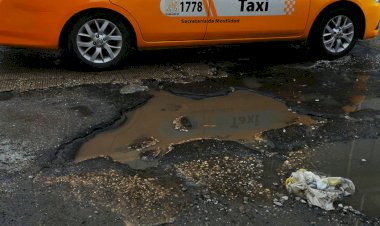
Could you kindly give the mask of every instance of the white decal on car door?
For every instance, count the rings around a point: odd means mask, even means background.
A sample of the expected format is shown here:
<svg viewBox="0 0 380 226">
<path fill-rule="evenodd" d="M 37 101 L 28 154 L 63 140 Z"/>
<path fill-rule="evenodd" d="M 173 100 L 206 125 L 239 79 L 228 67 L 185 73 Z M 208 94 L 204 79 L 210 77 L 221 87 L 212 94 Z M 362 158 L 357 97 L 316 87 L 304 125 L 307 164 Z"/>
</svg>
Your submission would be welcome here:
<svg viewBox="0 0 380 226">
<path fill-rule="evenodd" d="M 207 10 L 208 6 L 205 6 L 203 0 L 161 0 L 160 7 L 162 13 L 167 16 L 184 17 L 202 17 L 202 16 L 206 17 L 207 15 Z"/>
<path fill-rule="evenodd" d="M 268 16 L 287 15 L 291 15 L 294 11 L 294 7 L 296 3 L 296 0 L 213 0 L 218 16 Z"/>
</svg>

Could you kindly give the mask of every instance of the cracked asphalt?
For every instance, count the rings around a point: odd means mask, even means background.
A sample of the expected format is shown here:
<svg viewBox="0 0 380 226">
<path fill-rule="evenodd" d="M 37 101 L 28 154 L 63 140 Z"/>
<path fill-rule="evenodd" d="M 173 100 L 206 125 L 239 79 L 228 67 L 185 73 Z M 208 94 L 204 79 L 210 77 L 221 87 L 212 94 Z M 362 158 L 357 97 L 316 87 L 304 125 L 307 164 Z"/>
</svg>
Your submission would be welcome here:
<svg viewBox="0 0 380 226">
<path fill-rule="evenodd" d="M 0 47 L 0 225 L 235 225 L 379 225 L 378 202 L 366 204 L 365 194 L 375 201 L 380 198 L 375 176 L 363 184 L 357 184 L 359 201 L 349 199 L 338 202 L 344 206 L 328 212 L 308 204 L 286 191 L 283 182 L 295 170 L 304 167 L 319 171 L 329 158 L 326 153 L 316 161 L 312 158 L 337 143 L 380 139 L 380 44 L 379 38 L 361 43 L 347 56 L 333 61 L 317 59 L 301 46 L 287 43 L 277 43 L 139 52 L 134 53 L 127 65 L 111 71 L 84 71 L 69 64 L 55 51 Z M 200 139 L 173 145 L 171 152 L 157 158 L 158 166 L 143 170 L 134 170 L 127 165 L 116 162 L 106 156 L 75 163 L 74 159 L 80 146 L 97 135 L 129 122 L 127 113 L 147 104 L 154 96 L 150 91 L 164 91 L 194 99 L 202 99 L 226 95 L 237 90 L 246 90 L 270 97 L 286 105 L 290 111 L 311 117 L 316 123 L 312 125 L 294 124 L 282 128 L 263 131 L 248 143 L 216 139 Z M 371 152 L 373 157 L 366 163 L 354 160 L 353 164 L 371 167 L 378 164 L 379 146 L 375 145 Z M 340 162 L 348 152 L 340 148 L 339 155 L 329 152 L 334 160 Z M 149 91 L 126 92 L 126 87 L 148 86 Z M 325 167 L 325 173 L 334 174 L 333 168 Z M 364 192 L 364 186 L 371 188 L 371 193 Z M 367 176 L 351 174 L 355 179 Z"/>
</svg>

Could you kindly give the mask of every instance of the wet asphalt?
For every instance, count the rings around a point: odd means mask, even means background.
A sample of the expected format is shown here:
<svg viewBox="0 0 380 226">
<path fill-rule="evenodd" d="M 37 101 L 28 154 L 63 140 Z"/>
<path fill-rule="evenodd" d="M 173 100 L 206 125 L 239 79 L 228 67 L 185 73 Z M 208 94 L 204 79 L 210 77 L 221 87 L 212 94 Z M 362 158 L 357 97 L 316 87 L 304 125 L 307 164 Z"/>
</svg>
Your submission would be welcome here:
<svg viewBox="0 0 380 226">
<path fill-rule="evenodd" d="M 349 55 L 333 61 L 318 59 L 301 45 L 290 43 L 276 43 L 135 52 L 124 66 L 108 71 L 87 71 L 72 65 L 69 60 L 62 58 L 59 51 L 0 48 L 0 225 L 231 225 L 379 225 L 378 202 L 369 201 L 379 199 L 378 185 L 370 181 L 380 179 L 375 173 L 378 157 L 362 157 L 360 145 L 355 149 L 356 158 L 348 158 L 350 153 L 343 144 L 378 140 L 380 131 L 380 42 L 378 38 L 359 43 Z M 264 130 L 248 143 L 219 139 L 195 140 L 175 144 L 168 154 L 152 157 L 159 165 L 143 170 L 134 170 L 127 165 L 116 162 L 107 157 L 99 157 L 78 163 L 73 162 L 77 152 L 83 144 L 99 134 L 128 123 L 128 112 L 137 111 L 154 97 L 151 91 L 169 92 L 175 95 L 195 99 L 201 99 L 227 95 L 238 90 L 244 90 L 269 97 L 286 105 L 289 111 L 310 117 L 315 121 L 315 125 L 291 124 L 283 128 Z M 282 183 L 291 173 L 303 167 L 331 175 L 357 178 L 358 198 L 340 201 L 343 207 L 329 212 L 310 206 L 287 192 Z M 355 175 L 334 166 L 336 162 L 347 162 L 346 157 L 352 164 L 373 170 L 360 172 L 371 176 L 371 180 L 364 180 L 367 175 Z M 133 92 L 133 87 L 147 86 L 150 91 Z M 376 142 L 370 153 L 376 155 L 380 150 Z M 343 146 L 336 151 L 333 146 Z"/>
</svg>

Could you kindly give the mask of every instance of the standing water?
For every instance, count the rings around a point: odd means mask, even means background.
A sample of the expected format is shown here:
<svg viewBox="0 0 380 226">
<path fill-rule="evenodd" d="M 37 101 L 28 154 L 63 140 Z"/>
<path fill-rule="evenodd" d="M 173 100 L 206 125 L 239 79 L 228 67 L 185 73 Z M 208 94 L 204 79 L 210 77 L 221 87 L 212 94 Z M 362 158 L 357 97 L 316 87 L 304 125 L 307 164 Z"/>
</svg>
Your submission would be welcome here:
<svg viewBox="0 0 380 226">
<path fill-rule="evenodd" d="M 356 140 L 346 143 L 335 143 L 328 145 L 326 145 L 316 150 L 314 155 L 310 160 L 315 171 L 319 171 L 332 176 L 340 176 L 348 178 L 352 180 L 356 187 L 356 193 L 347 200 L 355 209 L 362 211 L 366 214 L 373 217 L 379 217 L 380 207 L 380 139 L 363 139 L 361 140 Z"/>
<path fill-rule="evenodd" d="M 145 161 L 141 161 L 141 156 L 148 152 L 154 155 L 162 155 L 169 151 L 170 145 L 196 139 L 222 139 L 240 141 L 253 141 L 258 133 L 266 130 L 280 128 L 296 123 L 313 123 L 311 118 L 290 112 L 286 105 L 269 97 L 246 91 L 238 91 L 225 96 L 196 100 L 178 96 L 163 91 L 154 93 L 154 97 L 145 105 L 127 115 L 128 119 L 126 123 L 119 128 L 99 134 L 82 146 L 77 155 L 75 161 L 78 162 L 100 156 L 108 156 L 117 161 L 138 169 L 149 167 L 153 164 Z M 187 129 L 175 129 L 174 121 L 180 121 L 181 117 L 186 119 Z"/>
</svg>

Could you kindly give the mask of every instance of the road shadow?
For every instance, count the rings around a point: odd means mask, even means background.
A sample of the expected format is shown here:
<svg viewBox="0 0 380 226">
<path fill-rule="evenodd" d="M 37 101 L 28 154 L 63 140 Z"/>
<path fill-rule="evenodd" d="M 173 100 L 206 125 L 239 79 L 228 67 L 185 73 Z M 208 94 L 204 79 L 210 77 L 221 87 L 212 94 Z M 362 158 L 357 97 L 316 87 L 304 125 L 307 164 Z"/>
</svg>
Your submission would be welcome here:
<svg viewBox="0 0 380 226">
<path fill-rule="evenodd" d="M 136 51 L 131 52 L 128 58 L 121 65 L 116 68 L 110 69 L 126 70 L 132 67 L 155 65 L 171 65 L 191 63 L 206 63 L 210 64 L 219 63 L 225 63 L 232 64 L 244 61 L 249 61 L 258 66 L 267 66 L 308 61 L 316 59 L 311 52 L 301 45 L 293 43 L 283 42 L 276 42 L 272 43 L 260 43 L 233 45 L 224 45 L 208 47 L 181 48 L 171 49 L 150 50 Z M 0 47 L 0 70 L 5 70 L 10 71 L 49 70 L 87 71 L 93 71 L 93 70 L 76 64 L 73 59 L 65 55 L 62 50 L 49 50 L 20 48 Z"/>
</svg>

